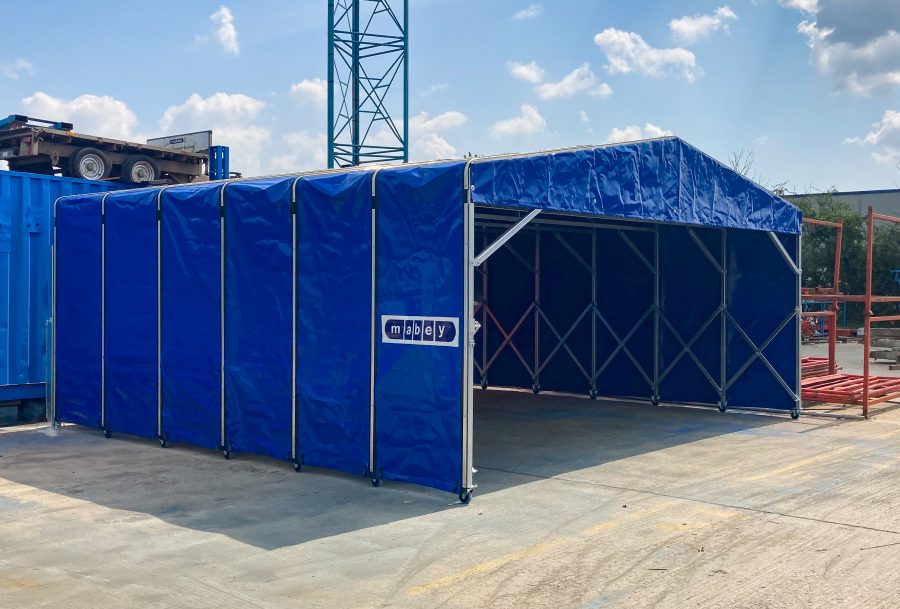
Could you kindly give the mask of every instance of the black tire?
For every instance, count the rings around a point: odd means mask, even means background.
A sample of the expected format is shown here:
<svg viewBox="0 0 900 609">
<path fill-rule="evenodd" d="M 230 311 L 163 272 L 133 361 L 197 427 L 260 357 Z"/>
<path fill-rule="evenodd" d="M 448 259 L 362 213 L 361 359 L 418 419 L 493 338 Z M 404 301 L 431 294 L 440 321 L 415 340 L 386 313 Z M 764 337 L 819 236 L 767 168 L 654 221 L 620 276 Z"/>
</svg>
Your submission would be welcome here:
<svg viewBox="0 0 900 609">
<path fill-rule="evenodd" d="M 460 492 L 458 496 L 461 504 L 467 505 L 471 502 L 472 494 L 473 493 L 472 489 L 466 489 Z"/>
<path fill-rule="evenodd" d="M 381 479 L 379 478 L 374 478 L 374 476 L 371 480 L 371 483 L 373 487 L 379 487 L 381 484 Z"/>
<path fill-rule="evenodd" d="M 160 177 L 160 170 L 156 161 L 151 158 L 144 155 L 131 155 L 123 163 L 121 168 L 120 179 L 124 182 L 137 184 L 151 182 Z"/>
<path fill-rule="evenodd" d="M 111 170 L 111 164 L 107 156 L 101 150 L 94 148 L 85 148 L 77 151 L 69 160 L 69 173 L 72 177 L 89 180 L 101 180 L 109 177 Z"/>
</svg>

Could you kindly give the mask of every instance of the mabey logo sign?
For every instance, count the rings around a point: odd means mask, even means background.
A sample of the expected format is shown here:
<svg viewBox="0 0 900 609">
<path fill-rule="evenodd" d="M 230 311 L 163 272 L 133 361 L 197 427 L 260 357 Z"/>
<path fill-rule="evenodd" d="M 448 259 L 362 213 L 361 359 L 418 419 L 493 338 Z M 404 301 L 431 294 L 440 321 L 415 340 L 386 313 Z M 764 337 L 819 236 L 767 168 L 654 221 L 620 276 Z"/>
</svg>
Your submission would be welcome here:
<svg viewBox="0 0 900 609">
<path fill-rule="evenodd" d="M 458 333 L 459 318 L 381 315 L 382 343 L 407 344 L 425 346 L 440 346 L 455 347 L 459 346 Z"/>
</svg>

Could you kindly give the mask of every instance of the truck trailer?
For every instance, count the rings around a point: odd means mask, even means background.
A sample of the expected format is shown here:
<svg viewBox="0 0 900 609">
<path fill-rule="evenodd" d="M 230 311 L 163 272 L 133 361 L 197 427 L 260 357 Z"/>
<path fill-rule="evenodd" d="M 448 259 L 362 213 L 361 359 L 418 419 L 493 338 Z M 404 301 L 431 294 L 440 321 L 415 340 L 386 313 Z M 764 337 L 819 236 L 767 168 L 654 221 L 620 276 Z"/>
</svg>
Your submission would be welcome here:
<svg viewBox="0 0 900 609">
<path fill-rule="evenodd" d="M 52 121 L 14 114 L 0 120 L 0 160 L 7 160 L 12 171 L 69 177 L 90 180 L 117 180 L 128 183 L 156 183 L 160 180 L 176 184 L 192 182 L 205 175 L 209 157 L 208 150 L 191 151 L 158 145 L 144 144 L 76 133 L 72 123 Z"/>
</svg>

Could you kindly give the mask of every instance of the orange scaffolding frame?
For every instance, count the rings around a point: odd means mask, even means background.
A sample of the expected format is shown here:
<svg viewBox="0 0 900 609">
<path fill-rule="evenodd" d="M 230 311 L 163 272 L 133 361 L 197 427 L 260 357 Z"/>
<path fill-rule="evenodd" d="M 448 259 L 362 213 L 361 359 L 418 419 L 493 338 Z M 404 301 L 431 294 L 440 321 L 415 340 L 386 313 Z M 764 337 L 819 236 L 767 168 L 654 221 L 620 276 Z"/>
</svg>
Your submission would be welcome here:
<svg viewBox="0 0 900 609">
<path fill-rule="evenodd" d="M 801 385 L 801 395 L 804 400 L 861 406 L 863 417 L 868 419 L 870 406 L 900 397 L 900 377 L 874 377 L 870 376 L 871 330 L 873 324 L 900 321 L 900 315 L 874 316 L 872 309 L 873 303 L 900 303 L 900 296 L 873 295 L 873 262 L 875 221 L 882 221 L 900 225 L 900 218 L 874 212 L 871 206 L 867 210 L 865 293 L 861 295 L 841 294 L 839 287 L 843 223 L 803 218 L 806 224 L 830 227 L 837 229 L 834 278 L 833 287 L 804 293 L 802 298 L 833 303 L 828 311 L 803 313 L 804 316 L 825 317 L 829 319 L 829 374 L 803 379 Z M 838 374 L 836 362 L 837 310 L 840 302 L 859 302 L 864 304 L 864 325 L 863 346 L 864 352 L 863 375 Z"/>
</svg>

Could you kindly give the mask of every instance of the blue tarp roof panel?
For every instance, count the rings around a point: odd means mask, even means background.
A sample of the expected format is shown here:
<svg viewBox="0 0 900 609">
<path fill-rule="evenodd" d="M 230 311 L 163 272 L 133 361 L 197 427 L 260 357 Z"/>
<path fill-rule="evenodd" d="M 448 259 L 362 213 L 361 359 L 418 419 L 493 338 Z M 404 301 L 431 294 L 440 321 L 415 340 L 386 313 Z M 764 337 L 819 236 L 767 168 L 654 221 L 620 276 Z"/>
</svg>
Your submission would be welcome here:
<svg viewBox="0 0 900 609">
<path fill-rule="evenodd" d="M 537 208 L 562 212 L 608 216 L 656 222 L 799 233 L 802 219 L 799 209 L 677 138 L 660 139 L 542 154 L 476 159 L 470 167 L 473 203 L 516 208 Z"/>
</svg>

